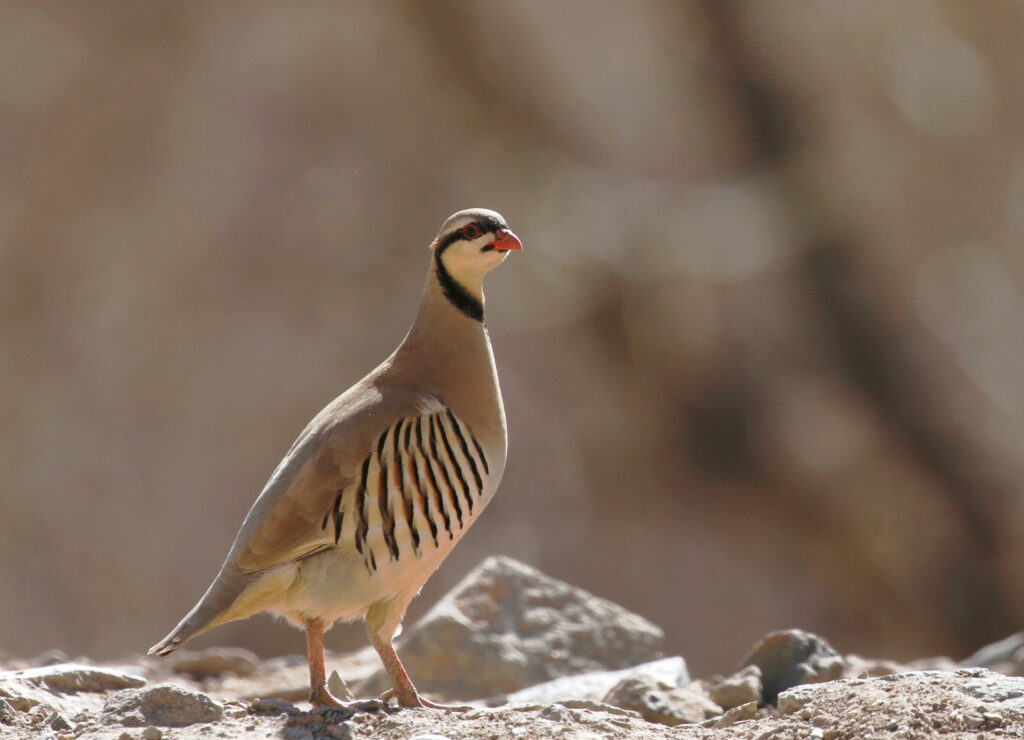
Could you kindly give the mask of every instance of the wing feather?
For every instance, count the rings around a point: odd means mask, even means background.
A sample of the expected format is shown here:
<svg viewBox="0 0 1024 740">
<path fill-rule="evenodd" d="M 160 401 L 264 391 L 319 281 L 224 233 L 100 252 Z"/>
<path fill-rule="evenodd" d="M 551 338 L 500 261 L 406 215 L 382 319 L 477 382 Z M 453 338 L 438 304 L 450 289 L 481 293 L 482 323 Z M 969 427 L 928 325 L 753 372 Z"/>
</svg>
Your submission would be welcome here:
<svg viewBox="0 0 1024 740">
<path fill-rule="evenodd" d="M 361 383 L 336 400 L 313 419 L 275 471 L 244 521 L 227 560 L 242 573 L 254 573 L 305 557 L 338 544 L 336 538 L 344 539 L 346 525 L 340 533 L 330 526 L 324 514 L 337 506 L 339 525 L 345 517 L 340 493 L 357 481 L 363 464 L 381 438 L 393 424 L 404 417 L 421 415 L 422 395 L 389 391 L 388 400 L 372 385 Z"/>
</svg>

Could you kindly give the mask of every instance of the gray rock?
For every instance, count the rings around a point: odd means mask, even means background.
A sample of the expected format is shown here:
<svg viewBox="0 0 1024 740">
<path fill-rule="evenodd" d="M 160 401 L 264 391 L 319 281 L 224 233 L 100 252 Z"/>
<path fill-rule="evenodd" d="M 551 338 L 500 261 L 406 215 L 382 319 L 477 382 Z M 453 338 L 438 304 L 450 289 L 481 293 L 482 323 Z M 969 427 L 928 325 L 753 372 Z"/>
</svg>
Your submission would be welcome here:
<svg viewBox="0 0 1024 740">
<path fill-rule="evenodd" d="M 160 729 L 154 726 L 149 726 L 144 729 L 141 734 L 142 740 L 161 740 L 163 733 Z"/>
<path fill-rule="evenodd" d="M 242 677 L 254 675 L 260 662 L 255 654 L 247 650 L 239 648 L 211 648 L 200 652 L 183 651 L 175 653 L 170 665 L 172 671 L 198 680 L 230 673 Z"/>
<path fill-rule="evenodd" d="M 717 681 L 709 682 L 706 688 L 709 697 L 714 703 L 727 710 L 744 705 L 750 702 L 760 703 L 762 694 L 761 671 L 757 665 L 749 665 L 730 676 Z"/>
<path fill-rule="evenodd" d="M 691 681 L 684 658 L 675 656 L 621 670 L 594 672 L 562 677 L 517 691 L 505 697 L 505 702 L 519 704 L 546 704 L 566 700 L 601 699 L 618 683 L 628 676 L 643 675 L 676 687 L 683 687 Z M 502 703 L 487 701 L 492 705 Z"/>
<path fill-rule="evenodd" d="M 603 700 L 607 704 L 638 712 L 646 721 L 672 726 L 687 723 L 697 723 L 721 714 L 721 709 L 702 694 L 666 684 L 645 676 L 632 676 L 624 679 L 611 689 Z"/>
<path fill-rule="evenodd" d="M 1024 717 L 1024 677 L 1009 677 L 983 669 L 960 669 L 954 675 L 965 679 L 959 687 L 962 692 L 988 705 L 999 705 L 995 708 L 1002 712 Z"/>
<path fill-rule="evenodd" d="M 402 638 L 398 652 L 418 688 L 426 694 L 446 700 L 467 700 L 508 693 L 562 676 L 609 669 L 622 669 L 659 658 L 663 637 L 661 629 L 631 612 L 506 557 L 488 558 L 450 592 Z M 379 671 L 357 688 L 358 695 L 377 694 L 391 686 L 383 671 Z"/>
<path fill-rule="evenodd" d="M 123 690 L 112 695 L 105 704 L 100 719 L 105 724 L 120 724 L 126 726 L 182 726 L 218 720 L 223 716 L 223 708 L 209 697 L 201 693 L 170 684 L 159 684 L 149 687 Z"/>
<path fill-rule="evenodd" d="M 843 671 L 843 658 L 822 638 L 802 630 L 786 630 L 768 634 L 756 644 L 742 662 L 741 667 L 756 665 L 761 671 L 763 702 L 774 704 L 780 692 L 797 685 L 827 681 L 840 678 Z"/>
</svg>

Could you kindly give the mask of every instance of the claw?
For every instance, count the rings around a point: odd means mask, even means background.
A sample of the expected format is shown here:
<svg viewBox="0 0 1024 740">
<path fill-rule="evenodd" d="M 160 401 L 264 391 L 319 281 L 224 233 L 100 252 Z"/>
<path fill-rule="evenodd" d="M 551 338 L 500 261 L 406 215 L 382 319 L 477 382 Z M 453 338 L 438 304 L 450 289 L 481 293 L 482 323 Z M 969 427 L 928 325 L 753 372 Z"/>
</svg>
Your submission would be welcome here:
<svg viewBox="0 0 1024 740">
<path fill-rule="evenodd" d="M 330 693 L 326 686 L 322 686 L 311 692 L 309 700 L 314 708 L 324 707 L 341 708 L 346 706 L 343 702 Z"/>
<path fill-rule="evenodd" d="M 472 707 L 466 706 L 450 705 L 440 704 L 426 699 L 417 692 L 413 691 L 411 695 L 399 696 L 395 688 L 391 688 L 380 695 L 379 699 L 382 703 L 386 703 L 393 698 L 397 698 L 398 705 L 402 707 L 416 707 L 459 712 L 463 712 L 472 709 Z"/>
</svg>

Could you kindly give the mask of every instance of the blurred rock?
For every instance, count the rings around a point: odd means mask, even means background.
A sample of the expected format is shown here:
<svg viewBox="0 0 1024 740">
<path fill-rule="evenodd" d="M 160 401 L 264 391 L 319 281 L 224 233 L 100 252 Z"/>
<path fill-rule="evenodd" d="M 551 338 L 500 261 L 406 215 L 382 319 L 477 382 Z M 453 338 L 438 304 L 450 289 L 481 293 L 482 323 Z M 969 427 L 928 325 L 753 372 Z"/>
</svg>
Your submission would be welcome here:
<svg viewBox="0 0 1024 740">
<path fill-rule="evenodd" d="M 948 657 L 940 656 L 919 659 L 903 662 L 881 659 L 865 658 L 855 654 L 849 654 L 844 657 L 843 677 L 850 678 L 862 678 L 875 677 L 919 671 L 955 671 L 961 666 Z"/>
<path fill-rule="evenodd" d="M 701 725 L 717 729 L 725 728 L 738 722 L 756 719 L 758 715 L 757 710 L 757 701 L 751 701 L 728 710 L 719 717 L 707 720 Z"/>
<path fill-rule="evenodd" d="M 1019 632 L 1003 639 L 985 646 L 960 662 L 962 667 L 982 667 L 1002 674 L 1017 676 L 1024 675 L 1024 632 Z"/>
<path fill-rule="evenodd" d="M 61 649 L 50 649 L 30 659 L 29 663 L 35 667 L 42 667 L 60 664 L 68 662 L 68 656 Z"/>
<path fill-rule="evenodd" d="M 698 723 L 722 713 L 722 709 L 702 694 L 659 681 L 648 676 L 633 676 L 624 679 L 611 689 L 603 699 L 604 703 L 639 712 L 646 721 L 673 726 L 686 723 Z"/>
<path fill-rule="evenodd" d="M 841 677 L 843 669 L 843 658 L 822 638 L 801 630 L 786 630 L 769 633 L 755 645 L 741 663 L 742 667 L 755 665 L 760 669 L 763 697 L 763 702 L 774 704 L 780 692 L 797 685 L 832 680 Z"/>
<path fill-rule="evenodd" d="M 616 671 L 593 672 L 562 677 L 517 691 L 504 697 L 497 697 L 498 703 L 529 704 L 537 703 L 541 704 L 569 700 L 600 699 L 606 695 L 610 689 L 625 678 L 636 675 L 645 676 L 675 687 L 683 687 L 691 682 L 684 658 L 675 656 Z M 486 702 L 491 705 L 492 700 Z"/>
<path fill-rule="evenodd" d="M 155 725 L 177 727 L 215 721 L 223 716 L 223 707 L 204 694 L 169 684 L 160 684 L 151 687 L 123 690 L 110 697 L 103 708 L 100 719 L 105 724 L 120 724 L 126 726 L 142 726 Z"/>
<path fill-rule="evenodd" d="M 146 681 L 140 676 L 97 667 L 74 664 L 61 664 L 51 666 L 0 673 L 0 681 L 7 680 L 19 681 L 31 686 L 44 687 L 55 692 L 98 692 L 142 686 Z"/>
<path fill-rule="evenodd" d="M 107 692 L 144 685 L 145 681 L 141 676 L 98 667 L 73 664 L 62 664 L 14 671 L 0 672 L 0 695 L 6 698 L 8 705 L 18 711 L 25 712 L 38 705 L 43 704 L 70 717 L 81 711 L 96 711 L 103 705 Z"/>
<path fill-rule="evenodd" d="M 752 702 L 760 703 L 762 694 L 761 669 L 756 665 L 749 665 L 728 677 L 707 682 L 706 689 L 709 697 L 714 703 L 727 710 Z"/>
<path fill-rule="evenodd" d="M 255 672 L 260 659 L 250 651 L 239 648 L 211 648 L 200 652 L 180 651 L 173 654 L 170 666 L 175 673 L 187 675 L 198 680 L 229 673 L 242 677 L 252 676 Z"/>
<path fill-rule="evenodd" d="M 608 669 L 622 669 L 661 657 L 662 630 L 646 620 L 614 604 L 508 558 L 489 557 L 450 592 L 402 638 L 398 653 L 420 691 L 447 700 L 467 700 L 507 693 L 562 676 Z M 391 686 L 382 669 L 356 689 L 356 695 L 378 694 Z"/>
</svg>

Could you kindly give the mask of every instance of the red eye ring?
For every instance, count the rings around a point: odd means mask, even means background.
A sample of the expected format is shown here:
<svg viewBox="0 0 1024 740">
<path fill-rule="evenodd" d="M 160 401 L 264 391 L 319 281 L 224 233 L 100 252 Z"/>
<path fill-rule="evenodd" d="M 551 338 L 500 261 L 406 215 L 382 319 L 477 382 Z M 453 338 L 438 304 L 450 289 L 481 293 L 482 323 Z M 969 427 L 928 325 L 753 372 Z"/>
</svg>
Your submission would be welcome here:
<svg viewBox="0 0 1024 740">
<path fill-rule="evenodd" d="M 474 239 L 480 236 L 482 232 L 477 224 L 468 224 L 462 228 L 462 236 L 467 239 Z"/>
</svg>

